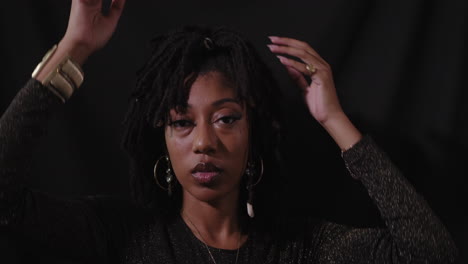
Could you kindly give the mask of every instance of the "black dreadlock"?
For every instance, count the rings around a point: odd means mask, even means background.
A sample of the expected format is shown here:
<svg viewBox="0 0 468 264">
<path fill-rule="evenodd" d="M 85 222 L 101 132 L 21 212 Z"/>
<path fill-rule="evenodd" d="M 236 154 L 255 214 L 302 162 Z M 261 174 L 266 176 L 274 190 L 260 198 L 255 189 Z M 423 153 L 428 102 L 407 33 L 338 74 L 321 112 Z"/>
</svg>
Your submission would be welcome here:
<svg viewBox="0 0 468 264">
<path fill-rule="evenodd" d="M 197 76 L 212 71 L 217 71 L 223 74 L 235 87 L 238 99 L 246 104 L 251 132 L 251 157 L 262 157 L 265 169 L 262 181 L 255 189 L 255 201 L 256 218 L 261 216 L 267 209 L 276 195 L 267 196 L 267 192 L 276 192 L 272 184 L 278 177 L 279 157 L 278 153 L 279 137 L 279 107 L 278 100 L 280 91 L 271 73 L 251 44 L 244 39 L 238 32 L 221 27 L 212 29 L 198 26 L 188 26 L 152 39 L 152 55 L 138 72 L 136 88 L 131 93 L 130 105 L 124 121 L 124 131 L 122 146 L 130 158 L 131 187 L 132 196 L 137 203 L 146 207 L 172 210 L 180 208 L 180 188 L 175 190 L 171 198 L 156 185 L 153 176 L 153 167 L 157 159 L 166 153 L 164 137 L 164 127 L 169 123 L 169 109 L 185 109 L 190 88 Z M 241 193 L 243 203 L 248 198 L 244 187 Z M 245 208 L 244 203 L 240 208 Z"/>
</svg>

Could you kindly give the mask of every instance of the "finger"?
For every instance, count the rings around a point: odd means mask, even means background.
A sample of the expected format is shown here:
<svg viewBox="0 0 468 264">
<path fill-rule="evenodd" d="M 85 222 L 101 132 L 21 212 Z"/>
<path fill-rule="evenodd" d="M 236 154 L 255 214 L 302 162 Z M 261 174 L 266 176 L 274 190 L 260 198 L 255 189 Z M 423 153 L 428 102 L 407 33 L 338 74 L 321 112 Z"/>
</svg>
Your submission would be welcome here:
<svg viewBox="0 0 468 264">
<path fill-rule="evenodd" d="M 102 4 L 102 0 L 73 0 L 72 2 L 71 9 L 72 11 L 80 13 L 81 12 L 91 12 L 89 10 L 95 11 L 93 10 L 101 10 Z"/>
<path fill-rule="evenodd" d="M 73 2 L 78 2 L 87 6 L 96 7 L 96 6 L 100 6 L 102 1 L 103 0 L 78 0 Z"/>
<path fill-rule="evenodd" d="M 308 84 L 303 74 L 294 68 L 289 66 L 285 65 L 287 72 L 290 77 L 302 90 L 306 90 L 308 86 Z"/>
<path fill-rule="evenodd" d="M 110 10 L 109 12 L 109 16 L 115 19 L 118 19 L 120 16 L 122 12 L 125 5 L 126 0 L 113 0 L 111 4 Z"/>
<path fill-rule="evenodd" d="M 270 38 L 271 42 L 277 45 L 284 45 L 294 47 L 300 49 L 302 49 L 317 57 L 321 58 L 319 54 L 307 43 L 296 39 L 284 37 L 270 36 L 269 35 L 269 40 Z"/>
<path fill-rule="evenodd" d="M 283 65 L 294 68 L 294 69 L 302 74 L 309 76 L 313 73 L 305 67 L 308 66 L 305 64 L 292 59 L 287 58 L 283 56 L 279 56 L 278 54 L 278 58 Z"/>
<path fill-rule="evenodd" d="M 309 53 L 302 49 L 297 48 L 288 46 L 281 46 L 273 44 L 268 44 L 270 45 L 267 45 L 272 52 L 276 54 L 285 54 L 297 57 L 298 58 L 308 64 L 314 65 L 317 68 L 321 66 L 325 66 L 326 62 L 321 58 L 313 55 Z"/>
</svg>

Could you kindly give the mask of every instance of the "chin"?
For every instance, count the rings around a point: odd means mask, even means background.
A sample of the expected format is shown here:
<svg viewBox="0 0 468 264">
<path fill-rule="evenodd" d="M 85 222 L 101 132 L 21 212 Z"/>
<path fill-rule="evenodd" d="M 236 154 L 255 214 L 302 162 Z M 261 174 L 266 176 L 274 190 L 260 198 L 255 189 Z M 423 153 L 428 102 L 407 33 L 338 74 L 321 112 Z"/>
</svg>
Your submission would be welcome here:
<svg viewBox="0 0 468 264">
<path fill-rule="evenodd" d="M 187 195 L 190 197 L 203 202 L 210 203 L 214 203 L 227 199 L 233 195 L 235 195 L 237 200 L 238 188 L 233 189 L 229 190 L 224 190 L 216 188 L 205 186 L 192 186 L 189 190 L 184 190 L 184 194 L 182 195 Z"/>
</svg>

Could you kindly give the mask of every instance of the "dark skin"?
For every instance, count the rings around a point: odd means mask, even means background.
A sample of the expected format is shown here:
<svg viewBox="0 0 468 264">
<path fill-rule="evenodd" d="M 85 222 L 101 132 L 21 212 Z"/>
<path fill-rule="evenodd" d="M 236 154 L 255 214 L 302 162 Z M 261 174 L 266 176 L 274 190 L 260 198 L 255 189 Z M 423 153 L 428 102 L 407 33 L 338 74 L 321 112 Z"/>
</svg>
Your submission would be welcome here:
<svg viewBox="0 0 468 264">
<path fill-rule="evenodd" d="M 249 144 L 249 126 L 245 108 L 236 98 L 235 90 L 230 86 L 221 73 L 217 72 L 209 72 L 198 77 L 191 88 L 188 100 L 188 109 L 183 113 L 178 113 L 172 109 L 170 115 L 170 125 L 166 126 L 165 139 L 168 151 L 175 174 L 183 189 L 182 210 L 182 216 L 195 235 L 207 244 L 226 249 L 236 249 L 238 245 L 238 239 L 240 235 L 239 224 L 237 220 L 239 187 L 247 163 Z M 222 170 L 216 174 L 216 179 L 208 185 L 200 183 L 193 177 L 192 169 L 200 162 L 211 163 Z M 247 235 L 242 235 L 240 239 L 245 240 Z M 198 231 L 202 234 L 200 238 Z"/>
<path fill-rule="evenodd" d="M 178 115 L 175 110 L 170 111 L 172 121 L 182 118 L 190 121 L 187 127 L 173 124 L 166 128 L 166 140 L 170 158 L 176 175 L 183 188 L 183 201 L 182 206 L 183 218 L 195 235 L 210 246 L 225 249 L 235 249 L 247 239 L 248 233 L 241 236 L 237 213 L 240 179 L 244 173 L 248 157 L 249 141 L 248 129 L 249 125 L 245 110 L 241 102 L 228 102 L 214 106 L 214 102 L 227 98 L 234 99 L 234 92 L 220 73 L 213 72 L 199 77 L 191 88 L 188 103 L 192 106 L 184 116 Z M 290 76 L 304 92 L 304 100 L 311 114 L 331 136 L 342 150 L 346 150 L 361 139 L 361 134 L 351 122 L 341 108 L 336 92 L 330 67 L 320 55 L 306 43 L 292 38 L 270 37 L 272 43 L 268 46 L 286 68 Z M 83 64 L 91 54 L 105 46 L 115 30 L 126 0 L 113 0 L 108 16 L 101 14 L 101 0 L 73 0 L 67 30 L 55 53 L 36 78 L 42 82 L 51 68 L 67 54 L 79 64 Z M 204 187 L 195 181 L 190 171 L 196 163 L 207 159 L 220 166 L 222 170 L 215 184 Z M 239 120 L 219 119 L 225 116 L 230 116 L 234 113 L 241 116 Z M 315 68 L 314 72 L 307 70 L 307 64 Z M 290 59 L 280 55 L 290 55 L 297 59 Z"/>
</svg>

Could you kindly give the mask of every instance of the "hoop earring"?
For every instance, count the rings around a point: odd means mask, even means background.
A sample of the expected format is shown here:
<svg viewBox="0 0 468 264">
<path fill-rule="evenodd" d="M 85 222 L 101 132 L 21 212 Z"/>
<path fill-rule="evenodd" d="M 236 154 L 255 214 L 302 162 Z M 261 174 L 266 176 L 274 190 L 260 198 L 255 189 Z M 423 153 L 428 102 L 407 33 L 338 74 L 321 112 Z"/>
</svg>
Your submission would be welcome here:
<svg viewBox="0 0 468 264">
<path fill-rule="evenodd" d="M 254 218 L 255 215 L 253 207 L 253 197 L 254 195 L 253 188 L 262 180 L 264 168 L 263 165 L 263 160 L 260 156 L 260 172 L 259 177 L 255 183 L 253 183 L 256 170 L 254 165 L 250 162 L 248 162 L 247 167 L 245 172 L 248 178 L 248 182 L 246 187 L 248 191 L 247 208 L 247 212 L 250 218 Z"/>
<path fill-rule="evenodd" d="M 163 155 L 165 156 L 161 156 L 156 162 L 153 171 L 155 181 L 158 186 L 165 191 L 167 191 L 169 197 L 170 196 L 172 195 L 172 184 L 174 177 L 173 173 L 172 175 L 171 164 L 169 158 L 167 155 Z M 160 183 L 158 179 L 157 172 L 158 165 L 160 161 L 163 157 L 165 159 L 167 163 L 167 167 L 166 171 L 165 180 L 167 184 L 167 187 L 163 187 Z"/>
</svg>

